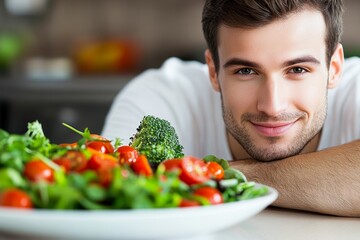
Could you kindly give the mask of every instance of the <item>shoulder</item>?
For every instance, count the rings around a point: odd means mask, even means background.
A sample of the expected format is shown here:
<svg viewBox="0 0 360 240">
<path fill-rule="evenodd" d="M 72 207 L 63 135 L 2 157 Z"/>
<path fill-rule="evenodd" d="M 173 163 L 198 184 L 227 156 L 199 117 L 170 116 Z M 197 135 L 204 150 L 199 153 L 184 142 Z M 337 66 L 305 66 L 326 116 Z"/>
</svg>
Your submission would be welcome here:
<svg viewBox="0 0 360 240">
<path fill-rule="evenodd" d="M 345 59 L 343 71 L 342 80 L 345 84 L 340 84 L 340 88 L 343 85 L 351 83 L 355 84 L 359 84 L 360 74 L 360 58 L 358 57 L 350 57 L 352 58 Z"/>
<path fill-rule="evenodd" d="M 335 89 L 329 90 L 329 97 L 333 104 L 339 106 L 344 107 L 344 105 L 354 106 L 360 103 L 357 99 L 360 97 L 359 93 L 360 93 L 360 57 L 353 57 L 351 58 L 345 59 L 342 76 L 339 85 Z"/>
<path fill-rule="evenodd" d="M 356 97 L 357 98 L 360 91 L 360 58 L 356 57 L 352 57 L 352 58 L 345 59 L 341 79 L 338 85 L 335 89 L 329 90 L 329 97 L 336 100 L 337 101 L 333 104 L 341 105 L 339 104 L 345 104 L 349 100 L 345 100 L 350 96 L 354 97 L 354 101 Z"/>
<path fill-rule="evenodd" d="M 139 81 L 142 85 L 146 81 L 150 80 L 157 82 L 166 82 L 170 83 L 181 82 L 188 80 L 189 81 L 196 81 L 194 80 L 200 81 L 204 80 L 208 81 L 208 77 L 207 68 L 205 64 L 195 61 L 184 61 L 177 58 L 170 58 L 166 60 L 160 68 L 146 70 L 138 76 L 132 80 L 132 84 L 139 84 Z"/>
<path fill-rule="evenodd" d="M 202 99 L 212 97 L 213 93 L 209 79 L 206 65 L 196 61 L 183 61 L 177 58 L 170 58 L 164 62 L 160 68 L 147 70 L 142 73 L 130 81 L 120 92 L 114 101 L 134 105 L 144 113 L 158 115 L 158 117 L 169 118 L 168 120 L 178 117 L 177 114 L 188 109 L 195 108 Z M 157 110 L 152 106 L 158 106 Z"/>
<path fill-rule="evenodd" d="M 346 58 L 344 63 L 345 69 L 346 70 L 353 70 L 351 69 L 355 70 L 358 69 L 356 70 L 360 71 L 360 57 L 349 57 L 351 58 Z"/>
<path fill-rule="evenodd" d="M 321 149 L 346 143 L 360 138 L 360 125 L 357 123 L 360 118 L 360 58 L 356 57 L 352 57 L 345 60 L 343 71 L 342 78 L 338 86 L 334 89 L 329 90 L 328 95 L 328 109 L 327 118 L 323 127 L 321 143 L 319 148 Z"/>
<path fill-rule="evenodd" d="M 330 96 L 333 95 L 337 97 L 341 97 L 345 99 L 346 95 L 348 94 L 355 93 L 359 91 L 360 91 L 360 58 L 358 57 L 354 57 L 346 59 L 345 60 L 343 68 L 343 71 L 340 82 L 336 88 L 329 91 Z"/>
<path fill-rule="evenodd" d="M 119 93 L 115 100 L 120 101 L 124 98 L 130 98 L 137 101 L 140 100 L 133 97 L 141 94 L 141 98 L 147 101 L 154 98 L 170 99 L 180 95 L 189 94 L 195 91 L 199 92 L 204 86 L 210 85 L 207 68 L 205 64 L 195 61 L 184 61 L 177 58 L 170 58 L 163 63 L 161 67 L 152 69 L 148 69 L 129 81 L 129 82 Z"/>
<path fill-rule="evenodd" d="M 192 119 L 202 117 L 199 113 L 205 103 L 214 98 L 208 76 L 206 64 L 194 61 L 183 61 L 177 58 L 170 58 L 164 62 L 160 68 L 147 70 L 134 78 L 121 90 L 114 100 L 105 121 L 103 132 L 104 136 L 121 136 L 128 139 L 132 134 L 141 120 L 146 115 L 153 115 L 168 120 L 175 128 L 179 133 L 186 132 L 186 130 L 191 124 Z M 195 118 L 192 114 L 196 114 Z"/>
</svg>

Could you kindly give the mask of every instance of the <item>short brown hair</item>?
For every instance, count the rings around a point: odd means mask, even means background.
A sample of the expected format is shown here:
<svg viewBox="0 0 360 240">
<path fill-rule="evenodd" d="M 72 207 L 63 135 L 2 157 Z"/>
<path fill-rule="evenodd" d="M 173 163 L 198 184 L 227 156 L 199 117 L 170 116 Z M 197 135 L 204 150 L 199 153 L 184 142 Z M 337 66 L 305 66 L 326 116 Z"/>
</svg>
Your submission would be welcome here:
<svg viewBox="0 0 360 240">
<path fill-rule="evenodd" d="M 202 19 L 203 33 L 209 49 L 212 55 L 217 72 L 219 67 L 218 44 L 218 27 L 222 24 L 232 27 L 247 28 L 254 28 L 266 25 L 278 19 L 284 18 L 289 14 L 303 9 L 308 6 L 322 12 L 327 29 L 325 41 L 327 51 L 325 55 L 329 64 L 331 57 L 340 41 L 342 30 L 342 16 L 344 8 L 343 0 L 206 0 L 203 10 Z"/>
</svg>

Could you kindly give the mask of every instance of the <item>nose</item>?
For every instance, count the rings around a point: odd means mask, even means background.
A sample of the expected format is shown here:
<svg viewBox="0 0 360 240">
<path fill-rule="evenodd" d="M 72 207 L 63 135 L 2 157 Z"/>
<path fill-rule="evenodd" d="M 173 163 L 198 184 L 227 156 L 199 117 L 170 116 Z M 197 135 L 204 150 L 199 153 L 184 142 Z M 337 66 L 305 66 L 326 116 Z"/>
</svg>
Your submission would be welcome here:
<svg viewBox="0 0 360 240">
<path fill-rule="evenodd" d="M 286 90 L 286 85 L 285 80 L 278 76 L 279 77 L 273 76 L 269 76 L 271 77 L 264 78 L 260 85 L 258 93 L 258 98 L 257 107 L 258 111 L 263 112 L 269 116 L 274 117 L 278 115 L 286 110 L 288 106 L 288 97 L 287 99 L 288 94 Z"/>
</svg>

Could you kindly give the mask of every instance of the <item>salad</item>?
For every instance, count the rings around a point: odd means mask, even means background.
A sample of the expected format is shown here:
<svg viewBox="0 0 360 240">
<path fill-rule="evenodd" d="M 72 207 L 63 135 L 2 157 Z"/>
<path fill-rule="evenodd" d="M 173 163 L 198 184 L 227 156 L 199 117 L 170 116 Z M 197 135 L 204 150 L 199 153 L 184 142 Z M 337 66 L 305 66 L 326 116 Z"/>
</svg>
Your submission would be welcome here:
<svg viewBox="0 0 360 240">
<path fill-rule="evenodd" d="M 64 123 L 64 126 L 80 135 L 77 142 L 56 144 L 52 143 L 45 135 L 39 122 L 35 121 L 28 124 L 28 131 L 22 135 L 18 134 L 12 134 L 0 129 L 0 206 L 30 209 L 55 209 L 62 210 L 67 209 L 90 210 L 121 209 L 166 208 L 204 206 L 244 200 L 254 198 L 265 195 L 269 190 L 264 186 L 260 187 L 253 182 L 247 181 L 246 177 L 239 171 L 230 167 L 227 161 L 212 155 L 206 156 L 202 159 L 177 153 L 177 157 L 164 159 L 155 165 L 149 163 L 147 153 L 134 146 L 124 144 L 118 139 L 111 141 L 86 129 L 82 132 Z"/>
</svg>

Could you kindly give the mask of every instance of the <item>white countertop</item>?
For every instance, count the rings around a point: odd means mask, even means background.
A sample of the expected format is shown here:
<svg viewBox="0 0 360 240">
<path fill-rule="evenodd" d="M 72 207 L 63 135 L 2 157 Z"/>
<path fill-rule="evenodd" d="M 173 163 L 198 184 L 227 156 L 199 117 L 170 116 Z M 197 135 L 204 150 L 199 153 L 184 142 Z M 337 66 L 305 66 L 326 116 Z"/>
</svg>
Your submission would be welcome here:
<svg viewBox="0 0 360 240">
<path fill-rule="evenodd" d="M 185 240 L 231 240 L 235 239 L 244 240 L 330 240 L 360 240 L 360 218 L 351 218 L 330 216 L 312 213 L 274 208 L 268 208 L 255 216 L 247 220 L 227 229 L 210 235 L 188 238 Z M 16 236 L 0 233 L 0 240 L 34 240 L 33 238 Z"/>
<path fill-rule="evenodd" d="M 217 239 L 228 240 L 232 239 L 249 240 L 360 240 L 360 218 L 352 218 L 331 216 L 305 212 L 274 208 L 269 208 L 255 216 L 230 228 L 207 237 L 207 239 Z"/>
</svg>

